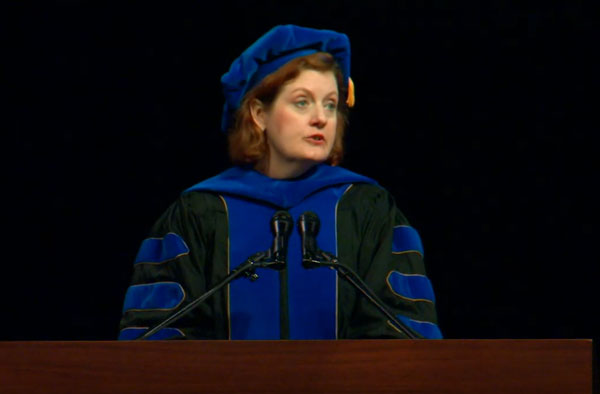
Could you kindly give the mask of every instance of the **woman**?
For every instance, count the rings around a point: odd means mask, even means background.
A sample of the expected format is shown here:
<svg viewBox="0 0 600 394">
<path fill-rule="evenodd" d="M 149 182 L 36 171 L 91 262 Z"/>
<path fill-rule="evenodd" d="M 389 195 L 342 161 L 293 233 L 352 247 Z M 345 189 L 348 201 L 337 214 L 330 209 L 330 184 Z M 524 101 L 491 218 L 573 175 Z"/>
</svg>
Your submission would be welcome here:
<svg viewBox="0 0 600 394">
<path fill-rule="evenodd" d="M 350 47 L 347 36 L 336 32 L 288 25 L 273 28 L 237 58 L 222 79 L 226 99 L 222 124 L 229 137 L 229 148 L 234 167 L 185 191 L 157 222 L 148 238 L 143 242 L 135 261 L 133 280 L 125 298 L 120 339 L 136 338 L 213 287 L 248 257 L 270 248 L 273 238 L 269 224 L 274 212 L 286 209 L 296 222 L 303 212 L 314 211 L 321 220 L 321 229 L 317 237 L 319 247 L 338 256 L 340 262 L 354 269 L 397 317 L 423 337 L 440 338 L 431 285 L 425 274 L 419 237 L 396 207 L 391 196 L 373 180 L 336 166 L 342 158 L 346 111 L 354 102 L 353 86 L 349 76 Z M 150 338 L 227 339 L 281 339 L 400 338 L 405 337 L 386 317 L 332 270 L 323 268 L 309 270 L 302 267 L 300 234 L 294 230 L 289 239 L 286 269 L 280 271 L 260 269 L 258 280 L 237 279 L 169 327 L 161 330 Z"/>
</svg>

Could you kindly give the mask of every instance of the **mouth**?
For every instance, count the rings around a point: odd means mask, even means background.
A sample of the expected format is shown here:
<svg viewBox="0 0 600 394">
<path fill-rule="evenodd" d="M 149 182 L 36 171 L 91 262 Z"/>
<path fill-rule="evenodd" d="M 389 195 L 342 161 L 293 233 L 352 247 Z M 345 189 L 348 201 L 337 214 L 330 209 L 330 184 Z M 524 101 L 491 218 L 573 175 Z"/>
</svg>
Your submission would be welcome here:
<svg viewBox="0 0 600 394">
<path fill-rule="evenodd" d="M 314 134 L 307 137 L 305 138 L 310 142 L 318 144 L 325 143 L 325 139 L 323 134 Z"/>
</svg>

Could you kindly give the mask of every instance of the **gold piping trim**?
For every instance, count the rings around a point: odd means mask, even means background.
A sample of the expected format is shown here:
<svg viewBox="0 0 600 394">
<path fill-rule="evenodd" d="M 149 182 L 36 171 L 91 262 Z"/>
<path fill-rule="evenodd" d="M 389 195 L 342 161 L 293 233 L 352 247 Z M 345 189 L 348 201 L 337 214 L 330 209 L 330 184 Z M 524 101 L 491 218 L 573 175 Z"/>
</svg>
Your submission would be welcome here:
<svg viewBox="0 0 600 394">
<path fill-rule="evenodd" d="M 420 251 L 416 250 L 406 250 L 404 251 L 396 252 L 392 251 L 392 254 L 396 255 L 409 254 L 416 254 L 423 258 L 423 254 Z"/>
<path fill-rule="evenodd" d="M 427 276 L 422 274 L 412 274 L 400 273 L 402 272 L 395 270 L 391 270 L 394 271 L 395 271 L 399 273 L 404 276 L 418 276 L 422 277 L 427 278 Z"/>
<path fill-rule="evenodd" d="M 428 324 L 432 325 L 437 327 L 437 324 L 427 321 L 421 321 L 413 319 L 407 318 L 414 322 Z M 388 320 L 386 322 L 391 328 L 400 333 L 404 335 L 404 333 L 403 333 Z M 425 336 L 415 329 L 411 327 L 413 331 L 417 332 L 417 333 L 423 337 Z"/>
<path fill-rule="evenodd" d="M 423 259 L 423 255 L 420 251 L 416 250 L 408 250 L 404 251 L 396 252 L 392 251 L 392 254 L 398 254 L 396 255 L 411 253 L 415 253 L 422 257 Z M 397 226 L 393 226 L 393 228 L 405 227 L 406 228 L 413 228 L 412 226 L 408 225 L 395 225 Z"/>
<path fill-rule="evenodd" d="M 229 226 L 229 214 L 227 205 L 226 201 L 222 195 L 217 195 L 223 203 L 225 209 L 227 224 L 227 273 L 229 276 L 230 270 L 230 249 Z M 227 310 L 227 319 L 228 339 L 231 340 L 231 324 L 230 301 L 230 284 L 227 284 L 226 300 Z"/>
<path fill-rule="evenodd" d="M 428 324 L 436 326 L 438 326 L 437 324 L 429 321 L 423 321 L 410 318 L 409 318 L 411 321 L 424 324 Z"/>
<path fill-rule="evenodd" d="M 386 321 L 387 325 L 388 325 L 393 329 L 399 333 L 404 334 L 402 335 L 406 335 L 402 332 L 396 327 L 388 320 Z"/>
<path fill-rule="evenodd" d="M 403 274 L 398 271 L 394 270 L 391 270 L 386 277 L 386 283 L 391 292 L 395 295 L 402 299 L 413 302 L 427 302 L 433 304 L 434 304 L 432 300 L 426 299 L 420 299 L 410 298 L 402 295 L 393 290 L 393 289 L 389 281 L 389 278 L 393 272 L 397 272 L 403 275 L 407 274 Z M 413 276 L 421 276 L 425 277 L 426 276 L 417 274 Z"/>
<path fill-rule="evenodd" d="M 182 253 L 178 255 L 168 259 L 158 262 L 147 262 L 145 261 L 134 263 L 135 265 L 142 264 L 157 265 L 161 264 L 174 260 L 178 259 L 178 258 L 189 254 L 189 250 L 188 252 Z"/>
<path fill-rule="evenodd" d="M 338 285 L 339 281 L 339 276 L 336 271 L 335 294 L 335 338 L 338 339 L 338 335 L 339 313 L 338 309 L 339 301 L 339 289 Z M 339 203 L 342 198 L 354 185 L 350 184 L 344 191 L 336 203 L 335 208 L 335 255 L 338 256 L 338 235 L 337 228 L 338 224 L 337 215 L 338 207 Z"/>
<path fill-rule="evenodd" d="M 190 249 L 185 241 L 180 235 L 173 232 L 168 232 L 165 236 L 169 234 L 173 234 L 179 237 L 182 241 L 187 249 L 187 252 L 182 253 L 174 257 L 158 262 L 147 262 L 143 261 L 134 263 L 134 265 L 141 264 L 149 264 L 154 265 L 163 264 L 163 263 L 178 259 L 179 257 L 187 255 L 190 253 Z M 166 237 L 149 237 L 144 240 L 149 239 L 155 239 L 162 240 Z"/>
<path fill-rule="evenodd" d="M 186 293 L 183 287 L 179 283 L 170 281 L 164 281 L 162 282 L 157 282 L 145 284 L 132 285 L 130 288 L 132 287 L 141 286 L 147 286 L 162 283 L 174 283 L 179 286 L 183 294 L 183 296 L 179 302 L 178 304 L 171 308 L 160 308 L 146 309 L 134 308 L 125 310 L 124 313 L 131 311 L 141 311 L 145 312 L 150 311 L 166 311 L 173 310 L 179 307 L 186 297 Z"/>
</svg>

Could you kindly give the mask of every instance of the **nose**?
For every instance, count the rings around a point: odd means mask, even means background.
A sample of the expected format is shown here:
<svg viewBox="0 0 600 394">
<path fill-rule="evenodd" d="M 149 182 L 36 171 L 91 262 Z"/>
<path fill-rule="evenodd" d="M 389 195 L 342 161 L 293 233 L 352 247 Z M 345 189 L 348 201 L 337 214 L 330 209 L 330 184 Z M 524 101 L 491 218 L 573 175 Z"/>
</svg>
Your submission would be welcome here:
<svg viewBox="0 0 600 394">
<path fill-rule="evenodd" d="M 312 114 L 311 121 L 310 125 L 320 129 L 324 127 L 327 123 L 327 118 L 324 107 L 320 105 L 315 105 Z"/>
</svg>

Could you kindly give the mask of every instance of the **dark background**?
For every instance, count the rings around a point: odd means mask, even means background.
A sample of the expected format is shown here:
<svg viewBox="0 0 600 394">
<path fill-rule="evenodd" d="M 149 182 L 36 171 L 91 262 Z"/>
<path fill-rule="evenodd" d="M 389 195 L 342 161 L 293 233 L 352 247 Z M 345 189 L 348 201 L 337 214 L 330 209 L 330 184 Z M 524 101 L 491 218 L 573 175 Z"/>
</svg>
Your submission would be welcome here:
<svg viewBox="0 0 600 394">
<path fill-rule="evenodd" d="M 130 278 L 133 259 L 150 226 L 182 190 L 229 167 L 224 137 L 219 131 L 222 103 L 219 79 L 238 54 L 273 25 L 291 23 L 346 32 L 352 42 L 352 76 L 356 84 L 357 104 L 351 113 L 345 167 L 374 178 L 395 195 L 397 203 L 422 236 L 428 272 L 435 288 L 441 329 L 446 338 L 599 338 L 596 287 L 598 273 L 596 191 L 599 170 L 593 158 L 598 140 L 598 66 L 592 59 L 598 51 L 598 33 L 593 27 L 593 12 L 583 2 L 556 2 L 535 8 L 494 1 L 477 6 L 456 5 L 451 2 L 310 2 L 228 2 L 150 5 L 146 2 L 103 3 L 68 1 L 51 4 L 19 3 L 6 11 L 3 87 L 10 100 L 3 122 L 3 205 L 2 324 L 0 340 L 116 339 L 123 297 Z"/>
</svg>

